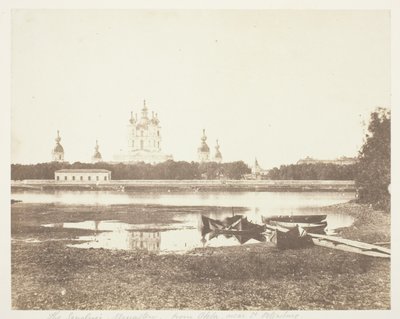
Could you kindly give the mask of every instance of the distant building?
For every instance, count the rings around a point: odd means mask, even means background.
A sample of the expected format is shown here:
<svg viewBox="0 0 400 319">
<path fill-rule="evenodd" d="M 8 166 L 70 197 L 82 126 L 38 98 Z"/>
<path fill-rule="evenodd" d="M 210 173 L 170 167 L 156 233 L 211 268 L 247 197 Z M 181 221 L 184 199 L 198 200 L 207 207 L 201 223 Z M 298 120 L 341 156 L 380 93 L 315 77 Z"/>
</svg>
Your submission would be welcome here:
<svg viewBox="0 0 400 319">
<path fill-rule="evenodd" d="M 267 177 L 269 170 L 262 169 L 258 162 L 256 158 L 252 167 L 251 172 L 251 174 L 247 174 L 243 177 L 246 179 L 264 179 Z"/>
<path fill-rule="evenodd" d="M 220 163 L 222 162 L 222 155 L 220 151 L 220 147 L 217 139 L 216 142 L 215 151 L 214 160 L 215 162 Z"/>
<path fill-rule="evenodd" d="M 200 163 L 209 162 L 210 151 L 209 147 L 206 142 L 207 138 L 207 137 L 205 134 L 205 129 L 203 129 L 203 134 L 201 138 L 201 143 L 199 148 L 198 149 L 198 160 Z"/>
<path fill-rule="evenodd" d="M 96 139 L 95 151 L 94 155 L 92 157 L 92 161 L 93 163 L 102 162 L 102 156 L 100 152 L 99 151 L 99 147 L 98 142 Z"/>
<path fill-rule="evenodd" d="M 157 163 L 172 159 L 172 156 L 163 154 L 161 150 L 161 128 L 157 113 L 152 112 L 152 116 L 150 118 L 145 100 L 141 113 L 141 117 L 139 120 L 136 113 L 134 118 L 132 111 L 128 126 L 128 141 L 127 150 L 120 153 L 114 156 L 114 160 L 118 162 L 128 162 L 132 163 L 136 162 Z"/>
<path fill-rule="evenodd" d="M 108 183 L 111 179 L 111 171 L 103 169 L 63 169 L 55 171 L 55 181 L 62 183 L 86 183 L 84 184 L 91 183 L 95 184 L 100 183 Z"/>
<path fill-rule="evenodd" d="M 60 145 L 61 138 L 59 134 L 59 132 L 57 129 L 57 136 L 55 140 L 56 141 L 56 145 L 52 151 L 52 157 L 53 161 L 58 162 L 64 162 L 64 150 L 61 144 Z"/>
<path fill-rule="evenodd" d="M 339 158 L 332 160 L 320 160 L 309 157 L 303 158 L 305 159 L 301 159 L 296 163 L 299 164 L 326 164 L 345 165 L 351 165 L 356 163 L 357 162 L 357 158 L 351 157 L 347 157 L 343 156 Z"/>
</svg>

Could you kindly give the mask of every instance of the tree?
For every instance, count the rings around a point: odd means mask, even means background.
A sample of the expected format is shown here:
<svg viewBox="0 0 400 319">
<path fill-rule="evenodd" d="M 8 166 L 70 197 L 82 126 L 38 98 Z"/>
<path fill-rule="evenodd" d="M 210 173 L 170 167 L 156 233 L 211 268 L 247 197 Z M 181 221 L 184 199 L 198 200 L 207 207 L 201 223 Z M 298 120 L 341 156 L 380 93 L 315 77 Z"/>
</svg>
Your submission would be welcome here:
<svg viewBox="0 0 400 319">
<path fill-rule="evenodd" d="M 251 173 L 251 169 L 242 161 L 235 161 L 237 162 L 226 163 L 222 164 L 222 169 L 227 178 L 232 179 L 239 179 L 243 178 L 244 175 L 247 174 Z"/>
<path fill-rule="evenodd" d="M 275 167 L 268 172 L 267 178 L 273 180 L 354 180 L 355 178 L 357 168 L 357 164 L 345 165 L 332 164 L 316 163 L 311 164 L 301 164 L 281 165 L 279 169 Z"/>
<path fill-rule="evenodd" d="M 390 169 L 391 161 L 391 137 L 390 133 L 391 123 L 391 115 L 390 110 L 383 108 L 377 108 L 371 115 L 367 133 L 365 137 L 365 141 L 359 153 L 359 164 L 356 179 L 356 184 L 359 202 L 373 204 L 374 207 L 389 210 L 390 206 L 390 194 L 388 189 L 391 179 L 391 173 Z"/>
</svg>

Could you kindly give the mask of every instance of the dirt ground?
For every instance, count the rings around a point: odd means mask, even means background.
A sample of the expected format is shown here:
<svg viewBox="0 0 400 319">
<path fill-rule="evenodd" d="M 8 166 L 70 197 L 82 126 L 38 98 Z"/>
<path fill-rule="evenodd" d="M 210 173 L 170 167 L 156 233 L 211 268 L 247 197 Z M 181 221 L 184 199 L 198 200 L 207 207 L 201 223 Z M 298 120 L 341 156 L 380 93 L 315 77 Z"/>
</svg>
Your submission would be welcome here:
<svg viewBox="0 0 400 319">
<path fill-rule="evenodd" d="M 173 216 L 179 209 L 201 213 L 225 208 L 213 207 L 132 206 L 99 206 L 95 207 L 30 204 L 19 203 L 12 206 L 12 309 L 80 309 L 119 310 L 137 309 L 248 310 L 278 310 L 353 309 L 390 309 L 390 260 L 371 257 L 320 247 L 291 250 L 279 250 L 266 243 L 229 247 L 196 249 L 186 254 L 159 255 L 139 250 L 116 250 L 72 248 L 65 246 L 78 236 L 92 234 L 91 230 L 40 227 L 41 224 L 90 220 L 120 220 L 128 223 L 173 222 Z M 390 241 L 390 215 L 355 203 L 347 203 L 324 208 L 320 211 L 350 214 L 356 218 L 352 227 L 339 230 L 342 237 L 371 243 Z"/>
</svg>

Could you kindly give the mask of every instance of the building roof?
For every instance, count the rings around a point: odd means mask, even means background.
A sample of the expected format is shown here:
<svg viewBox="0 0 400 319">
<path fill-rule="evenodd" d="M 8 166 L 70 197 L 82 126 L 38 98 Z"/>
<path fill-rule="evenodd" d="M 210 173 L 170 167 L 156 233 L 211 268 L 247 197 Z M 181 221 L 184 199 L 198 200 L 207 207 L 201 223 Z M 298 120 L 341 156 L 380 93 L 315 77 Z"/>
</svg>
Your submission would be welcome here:
<svg viewBox="0 0 400 319">
<path fill-rule="evenodd" d="M 55 171 L 55 173 L 91 173 L 111 173 L 111 171 L 104 169 L 63 169 Z"/>
</svg>

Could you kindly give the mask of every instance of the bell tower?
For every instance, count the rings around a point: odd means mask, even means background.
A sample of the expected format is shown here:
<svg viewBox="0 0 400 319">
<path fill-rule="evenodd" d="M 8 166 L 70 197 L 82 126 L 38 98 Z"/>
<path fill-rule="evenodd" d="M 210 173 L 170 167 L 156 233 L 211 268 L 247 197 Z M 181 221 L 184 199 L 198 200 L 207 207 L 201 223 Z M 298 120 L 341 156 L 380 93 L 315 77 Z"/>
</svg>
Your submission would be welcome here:
<svg viewBox="0 0 400 319">
<path fill-rule="evenodd" d="M 201 138 L 201 144 L 199 148 L 198 149 L 198 159 L 200 163 L 207 162 L 209 161 L 209 158 L 210 150 L 206 142 L 207 138 L 206 134 L 205 133 L 205 129 L 203 129 L 203 135 Z"/>
<path fill-rule="evenodd" d="M 94 154 L 92 158 L 92 161 L 93 163 L 102 162 L 102 156 L 100 152 L 99 151 L 99 147 L 97 139 L 96 141 L 95 150 Z"/>
<path fill-rule="evenodd" d="M 64 150 L 61 144 L 60 145 L 61 138 L 59 134 L 59 130 L 57 130 L 57 136 L 55 140 L 56 141 L 56 145 L 53 150 L 52 153 L 53 157 L 53 161 L 58 162 L 64 162 Z"/>
<path fill-rule="evenodd" d="M 216 140 L 215 152 L 214 161 L 218 163 L 221 163 L 222 161 L 222 155 L 220 151 L 220 146 L 218 142 L 218 140 Z"/>
</svg>

